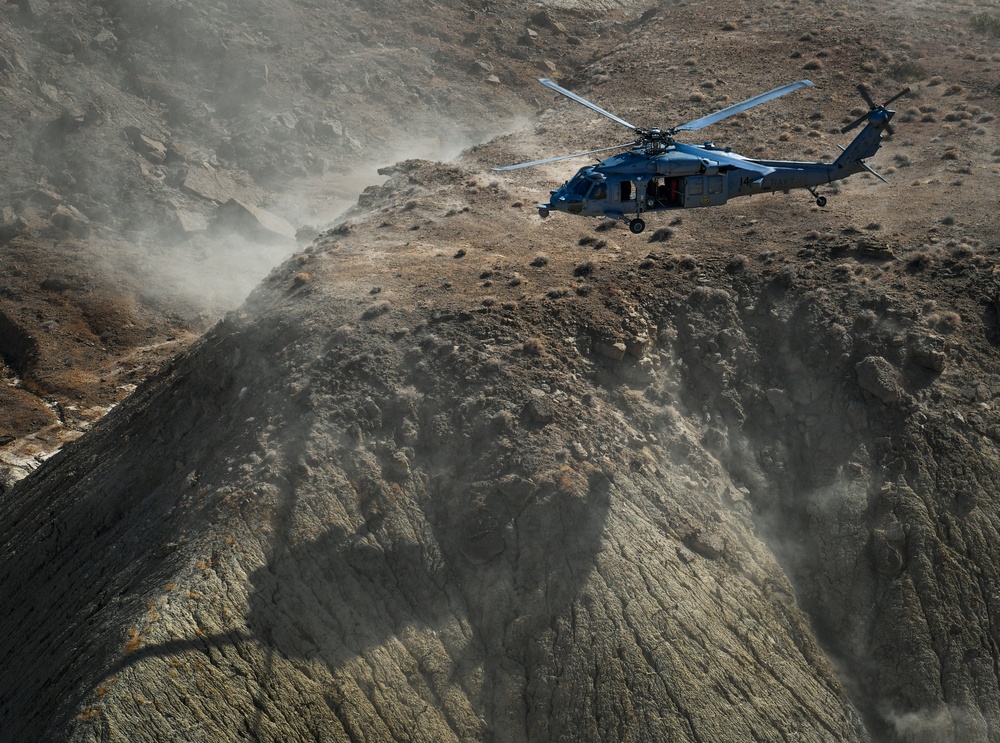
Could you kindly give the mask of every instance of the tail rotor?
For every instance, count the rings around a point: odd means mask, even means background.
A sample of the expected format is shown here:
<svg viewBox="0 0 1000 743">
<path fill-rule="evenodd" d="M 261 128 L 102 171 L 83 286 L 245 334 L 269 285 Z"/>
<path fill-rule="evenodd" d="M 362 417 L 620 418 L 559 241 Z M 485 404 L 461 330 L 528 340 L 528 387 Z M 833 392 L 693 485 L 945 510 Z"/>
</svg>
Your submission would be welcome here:
<svg viewBox="0 0 1000 743">
<path fill-rule="evenodd" d="M 911 90 L 907 87 L 881 104 L 876 104 L 867 90 L 863 85 L 857 85 L 858 92 L 869 107 L 869 111 L 841 129 L 841 133 L 846 133 L 867 122 L 877 126 L 881 124 L 891 137 L 894 131 L 889 122 L 894 112 L 887 110 L 887 106 Z"/>
</svg>

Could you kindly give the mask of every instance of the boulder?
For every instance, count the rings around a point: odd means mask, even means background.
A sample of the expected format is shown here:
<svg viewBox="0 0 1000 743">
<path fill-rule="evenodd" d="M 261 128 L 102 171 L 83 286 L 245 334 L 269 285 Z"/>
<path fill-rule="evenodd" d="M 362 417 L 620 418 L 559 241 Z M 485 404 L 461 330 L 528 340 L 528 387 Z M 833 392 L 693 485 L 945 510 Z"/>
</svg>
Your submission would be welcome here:
<svg viewBox="0 0 1000 743">
<path fill-rule="evenodd" d="M 50 217 L 51 223 L 57 227 L 81 239 L 89 236 L 91 232 L 91 224 L 89 219 L 73 206 L 66 204 L 58 204 Z"/>
<path fill-rule="evenodd" d="M 176 205 L 172 205 L 167 216 L 167 230 L 174 236 L 182 239 L 205 231 L 208 227 L 208 220 L 200 213 Z"/>
<path fill-rule="evenodd" d="M 166 162 L 167 158 L 167 148 L 165 144 L 159 141 L 146 136 L 138 127 L 128 126 L 124 128 L 126 136 L 133 148 L 137 152 L 152 162 L 159 164 Z"/>
<path fill-rule="evenodd" d="M 296 230 L 291 224 L 282 218 L 262 208 L 245 203 L 235 198 L 231 198 L 216 210 L 214 225 L 218 228 L 234 230 L 250 239 L 262 242 L 285 242 L 296 243 Z"/>
<path fill-rule="evenodd" d="M 210 168 L 203 166 L 197 166 L 186 169 L 180 183 L 180 190 L 202 199 L 221 205 L 234 198 L 238 191 L 238 187 L 229 177 Z"/>
<path fill-rule="evenodd" d="M 867 357 L 856 365 L 859 386 L 872 394 L 884 403 L 892 403 L 900 398 L 900 390 L 898 384 L 898 373 L 896 369 L 891 363 L 881 356 L 872 355 Z"/>
</svg>

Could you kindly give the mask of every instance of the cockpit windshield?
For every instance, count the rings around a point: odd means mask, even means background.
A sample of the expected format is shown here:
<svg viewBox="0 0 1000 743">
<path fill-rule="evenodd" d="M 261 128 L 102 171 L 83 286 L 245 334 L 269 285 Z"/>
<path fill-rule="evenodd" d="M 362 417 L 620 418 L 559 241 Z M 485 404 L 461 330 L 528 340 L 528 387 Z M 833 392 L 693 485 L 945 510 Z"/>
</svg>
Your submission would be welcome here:
<svg viewBox="0 0 1000 743">
<path fill-rule="evenodd" d="M 599 174 L 593 173 L 591 169 L 587 168 L 577 173 L 566 186 L 567 191 L 582 198 L 587 198 L 589 192 L 593 198 L 592 188 L 597 184 L 603 185 L 604 178 Z"/>
</svg>

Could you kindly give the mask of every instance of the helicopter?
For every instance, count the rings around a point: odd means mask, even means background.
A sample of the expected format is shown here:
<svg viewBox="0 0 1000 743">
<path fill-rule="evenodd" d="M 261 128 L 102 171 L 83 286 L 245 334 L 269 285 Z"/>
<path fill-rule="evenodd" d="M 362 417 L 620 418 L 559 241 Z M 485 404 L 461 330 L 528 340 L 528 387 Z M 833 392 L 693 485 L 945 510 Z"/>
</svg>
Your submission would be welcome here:
<svg viewBox="0 0 1000 743">
<path fill-rule="evenodd" d="M 906 88 L 880 105 L 876 104 L 862 84 L 856 87 L 870 110 L 840 130 L 844 134 L 865 123 L 864 128 L 833 162 L 786 161 L 749 158 L 708 142 L 698 145 L 675 141 L 674 136 L 677 132 L 697 130 L 804 87 L 814 86 L 810 80 L 799 80 L 758 95 L 695 120 L 667 129 L 637 127 L 545 77 L 539 83 L 632 130 L 639 137 L 630 143 L 495 168 L 494 171 L 509 171 L 619 149 L 629 149 L 582 168 L 560 188 L 550 192 L 550 202 L 536 205 L 541 218 L 547 218 L 552 210 L 578 215 L 627 221 L 631 232 L 638 234 L 645 230 L 644 212 L 722 205 L 734 197 L 802 188 L 808 190 L 819 207 L 824 207 L 828 200 L 817 192 L 817 187 L 865 171 L 888 182 L 864 161 L 879 151 L 883 131 L 894 134 L 890 122 L 896 112 L 886 107 L 910 90 Z"/>
</svg>

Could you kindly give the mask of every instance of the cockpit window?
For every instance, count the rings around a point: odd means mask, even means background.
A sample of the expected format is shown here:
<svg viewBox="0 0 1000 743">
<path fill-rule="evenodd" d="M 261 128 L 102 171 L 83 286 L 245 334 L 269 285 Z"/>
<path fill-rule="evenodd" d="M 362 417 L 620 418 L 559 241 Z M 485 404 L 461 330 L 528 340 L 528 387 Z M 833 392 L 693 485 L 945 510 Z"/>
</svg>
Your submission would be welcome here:
<svg viewBox="0 0 1000 743">
<path fill-rule="evenodd" d="M 603 200 L 607 198 L 607 188 L 605 182 L 596 183 L 589 194 L 589 199 L 596 200 Z"/>
<path fill-rule="evenodd" d="M 582 197 L 586 196 L 587 191 L 590 187 L 590 181 L 581 178 L 579 182 L 575 184 L 572 190 L 574 194 Z"/>
</svg>

